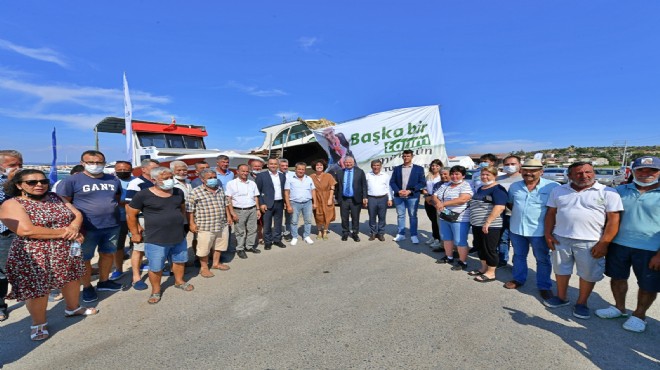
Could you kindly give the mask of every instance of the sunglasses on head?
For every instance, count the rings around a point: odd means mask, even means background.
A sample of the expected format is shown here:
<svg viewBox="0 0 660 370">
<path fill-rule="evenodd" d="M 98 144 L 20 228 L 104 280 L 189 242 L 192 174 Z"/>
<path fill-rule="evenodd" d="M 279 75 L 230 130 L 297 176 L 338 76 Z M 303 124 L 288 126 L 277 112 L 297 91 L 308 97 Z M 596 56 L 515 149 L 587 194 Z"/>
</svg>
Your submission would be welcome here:
<svg viewBox="0 0 660 370">
<path fill-rule="evenodd" d="M 34 186 L 38 184 L 44 185 L 48 185 L 50 184 L 50 180 L 48 179 L 43 179 L 39 180 L 30 180 L 20 181 L 30 186 Z"/>
</svg>

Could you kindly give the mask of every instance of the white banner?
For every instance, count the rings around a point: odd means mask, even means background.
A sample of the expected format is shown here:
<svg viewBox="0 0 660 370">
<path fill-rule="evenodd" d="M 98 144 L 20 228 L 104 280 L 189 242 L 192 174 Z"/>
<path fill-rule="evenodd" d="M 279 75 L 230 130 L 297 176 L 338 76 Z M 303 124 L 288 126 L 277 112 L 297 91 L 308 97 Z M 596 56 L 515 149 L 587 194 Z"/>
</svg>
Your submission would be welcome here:
<svg viewBox="0 0 660 370">
<path fill-rule="evenodd" d="M 124 94 L 125 116 L 125 129 L 126 141 L 127 161 L 131 162 L 134 167 L 139 165 L 139 163 L 136 163 L 133 157 L 133 150 L 134 146 L 133 143 L 132 120 L 132 106 L 130 97 L 128 84 L 125 72 L 123 76 Z"/>
<path fill-rule="evenodd" d="M 328 155 L 330 172 L 338 167 L 344 168 L 344 156 L 349 155 L 354 157 L 358 166 L 368 172 L 370 168 L 370 162 L 375 159 L 382 159 L 384 172 L 391 172 L 394 166 L 402 164 L 402 152 L 408 148 L 414 152 L 413 163 L 427 168 L 433 159 L 439 159 L 446 165 L 447 157 L 444 138 L 440 119 L 439 106 L 429 106 L 398 109 L 369 115 L 334 126 L 314 131 L 315 136 L 319 144 L 324 148 Z"/>
</svg>

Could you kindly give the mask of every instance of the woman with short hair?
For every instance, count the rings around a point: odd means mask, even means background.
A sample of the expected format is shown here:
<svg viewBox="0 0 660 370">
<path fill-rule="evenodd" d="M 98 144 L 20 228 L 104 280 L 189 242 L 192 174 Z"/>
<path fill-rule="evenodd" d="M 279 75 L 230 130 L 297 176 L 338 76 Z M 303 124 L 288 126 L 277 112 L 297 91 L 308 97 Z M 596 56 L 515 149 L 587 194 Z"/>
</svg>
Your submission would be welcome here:
<svg viewBox="0 0 660 370">
<path fill-rule="evenodd" d="M 314 216 L 318 231 L 317 239 L 328 239 L 328 231 L 330 223 L 335 220 L 334 192 L 336 181 L 334 177 L 325 171 L 328 165 L 324 159 L 319 159 L 312 162 L 311 167 L 315 171 L 311 176 L 316 190 L 314 203 L 318 206 L 314 210 Z"/>
<path fill-rule="evenodd" d="M 473 196 L 469 203 L 470 211 L 470 222 L 474 239 L 474 245 L 477 249 L 481 265 L 480 269 L 469 271 L 469 275 L 474 276 L 474 280 L 480 282 L 490 282 L 495 280 L 495 272 L 499 262 L 499 255 L 498 250 L 500 238 L 503 230 L 503 221 L 502 214 L 505 209 L 508 198 L 507 190 L 496 182 L 498 172 L 496 167 L 489 166 L 481 168 L 480 180 L 482 184 Z"/>
<path fill-rule="evenodd" d="M 451 270 L 458 271 L 467 269 L 468 245 L 467 238 L 469 230 L 469 225 L 470 211 L 467 204 L 473 195 L 473 191 L 471 186 L 468 182 L 464 180 L 466 173 L 465 167 L 458 165 L 450 168 L 450 182 L 444 184 L 435 192 L 433 198 L 440 218 L 440 234 L 443 241 L 445 256 L 437 260 L 436 263 L 447 264 L 454 264 L 453 254 L 454 246 L 458 247 L 459 259 Z"/>
</svg>

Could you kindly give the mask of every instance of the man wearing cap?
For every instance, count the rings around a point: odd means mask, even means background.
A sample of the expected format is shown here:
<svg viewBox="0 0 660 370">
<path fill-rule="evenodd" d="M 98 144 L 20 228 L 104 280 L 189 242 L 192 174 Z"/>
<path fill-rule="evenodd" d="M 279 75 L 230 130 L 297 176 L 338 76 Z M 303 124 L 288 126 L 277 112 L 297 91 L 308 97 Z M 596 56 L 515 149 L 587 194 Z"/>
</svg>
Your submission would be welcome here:
<svg viewBox="0 0 660 370">
<path fill-rule="evenodd" d="M 568 169 L 569 183 L 553 188 L 548 200 L 544 234 L 549 247 L 552 251 L 552 261 L 557 283 L 557 295 L 543 302 L 547 307 L 554 308 L 568 305 L 567 292 L 569 281 L 575 264 L 579 278 L 579 295 L 573 310 L 573 316 L 583 319 L 590 319 L 590 311 L 587 305 L 587 300 L 597 281 L 602 280 L 605 266 L 604 257 L 619 228 L 620 213 L 623 209 L 621 198 L 615 190 L 596 182 L 593 167 L 589 162 L 574 162 Z"/>
<path fill-rule="evenodd" d="M 608 248 L 606 259 L 605 274 L 611 278 L 611 287 L 615 302 L 615 305 L 608 308 L 596 310 L 596 315 L 602 318 L 628 317 L 625 306 L 625 302 L 631 265 L 635 274 L 639 286 L 636 309 L 623 325 L 624 330 L 642 333 L 646 328 L 645 314 L 655 300 L 660 289 L 660 211 L 660 184 L 658 180 L 660 176 L 660 157 L 640 157 L 632 164 L 633 183 L 618 186 L 616 190 L 622 198 L 624 208 L 618 233 Z"/>
<path fill-rule="evenodd" d="M 521 167 L 522 181 L 518 181 L 511 184 L 509 190 L 508 206 L 511 210 L 510 227 L 509 236 L 512 242 L 514 254 L 513 259 L 513 279 L 503 286 L 508 289 L 516 289 L 525 284 L 528 272 L 527 257 L 531 246 L 536 262 L 536 284 L 542 298 L 546 300 L 553 297 L 551 276 L 552 268 L 550 257 L 550 251 L 544 237 L 544 220 L 547 210 L 546 205 L 552 189 L 560 185 L 559 183 L 543 178 L 543 164 L 538 160 L 532 159 L 525 162 Z"/>
</svg>

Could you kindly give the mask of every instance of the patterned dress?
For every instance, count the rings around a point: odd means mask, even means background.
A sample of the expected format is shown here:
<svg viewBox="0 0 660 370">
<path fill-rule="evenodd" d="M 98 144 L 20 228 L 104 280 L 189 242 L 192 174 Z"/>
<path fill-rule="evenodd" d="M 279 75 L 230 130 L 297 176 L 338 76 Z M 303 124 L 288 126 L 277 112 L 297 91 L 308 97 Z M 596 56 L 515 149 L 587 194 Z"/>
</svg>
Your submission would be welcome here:
<svg viewBox="0 0 660 370">
<path fill-rule="evenodd" d="M 17 237 L 14 241 L 9 252 L 7 267 L 7 275 L 13 290 L 7 298 L 23 301 L 48 295 L 52 289 L 60 289 L 66 283 L 80 279 L 84 272 L 84 265 L 82 257 L 70 257 L 70 242 L 62 239 L 48 239 L 42 240 L 25 237 Z M 66 227 L 74 220 L 75 216 L 58 196 L 49 192 L 42 201 L 37 201 L 20 198 L 14 198 L 23 206 L 33 225 L 53 229 Z"/>
</svg>

